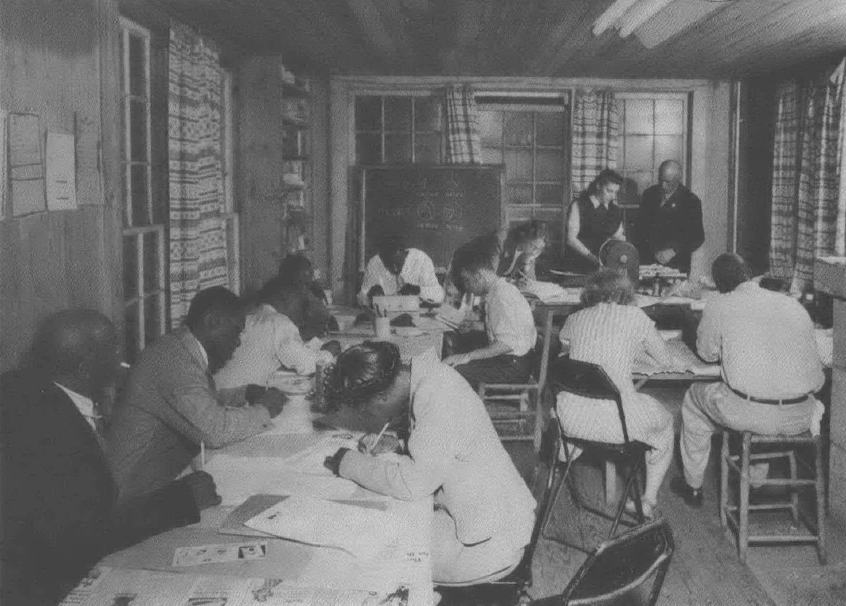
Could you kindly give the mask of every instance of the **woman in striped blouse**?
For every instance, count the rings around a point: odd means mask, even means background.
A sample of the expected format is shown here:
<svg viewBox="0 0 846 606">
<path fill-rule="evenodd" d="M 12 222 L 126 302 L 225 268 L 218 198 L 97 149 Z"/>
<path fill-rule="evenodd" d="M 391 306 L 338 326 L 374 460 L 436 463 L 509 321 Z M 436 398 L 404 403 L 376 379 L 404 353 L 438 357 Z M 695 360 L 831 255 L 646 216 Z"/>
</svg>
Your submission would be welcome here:
<svg viewBox="0 0 846 606">
<path fill-rule="evenodd" d="M 656 360 L 662 368 L 673 369 L 673 360 L 661 336 L 647 315 L 634 304 L 634 289 L 626 274 L 610 269 L 600 269 L 588 277 L 581 299 L 586 308 L 568 317 L 560 333 L 562 344 L 569 343 L 569 358 L 600 365 L 620 390 L 630 439 L 648 443 L 653 449 L 646 454 L 646 487 L 643 499 L 644 515 L 652 517 L 659 489 L 672 459 L 674 442 L 673 416 L 654 398 L 636 392 L 631 379 L 633 361 L 644 352 Z M 556 408 L 564 433 L 571 437 L 603 442 L 623 442 L 623 437 L 616 404 L 612 401 L 600 401 L 562 392 L 558 396 Z"/>
</svg>

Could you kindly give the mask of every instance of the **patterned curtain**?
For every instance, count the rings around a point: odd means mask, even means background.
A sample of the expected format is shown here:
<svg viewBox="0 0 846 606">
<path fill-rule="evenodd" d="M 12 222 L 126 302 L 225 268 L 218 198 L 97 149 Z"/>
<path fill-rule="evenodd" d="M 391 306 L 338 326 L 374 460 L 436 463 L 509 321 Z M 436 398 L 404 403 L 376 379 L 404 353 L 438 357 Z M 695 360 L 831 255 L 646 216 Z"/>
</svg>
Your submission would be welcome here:
<svg viewBox="0 0 846 606">
<path fill-rule="evenodd" d="M 779 87 L 779 113 L 777 120 L 773 188 L 773 208 L 771 256 L 774 272 L 781 277 L 791 279 L 791 291 L 800 292 L 812 286 L 814 258 L 835 253 L 839 206 L 839 164 L 838 151 L 842 89 L 826 73 L 792 86 L 784 85 Z M 794 127 L 789 117 L 780 115 L 783 104 L 785 112 L 793 112 Z"/>
<path fill-rule="evenodd" d="M 591 182 L 601 170 L 608 168 L 616 169 L 619 128 L 619 112 L 612 90 L 593 90 L 577 89 L 574 96 L 572 142 L 571 181 L 572 198 L 577 197 Z"/>
<path fill-rule="evenodd" d="M 447 120 L 448 135 L 447 140 L 447 157 L 446 162 L 450 164 L 478 164 L 482 163 L 477 110 L 474 95 L 470 86 L 451 85 L 446 88 Z"/>
<path fill-rule="evenodd" d="M 832 75 L 831 80 L 840 99 L 840 119 L 838 137 L 838 163 L 839 179 L 837 220 L 835 242 L 835 255 L 840 256 L 846 256 L 846 59 L 843 59 Z"/>
<path fill-rule="evenodd" d="M 172 20 L 170 31 L 169 58 L 169 144 L 170 294 L 171 327 L 177 326 L 186 314 L 191 300 L 198 291 L 216 285 L 228 286 L 226 230 L 223 208 L 220 126 L 220 72 L 218 52 L 214 46 L 188 27 Z"/>
</svg>

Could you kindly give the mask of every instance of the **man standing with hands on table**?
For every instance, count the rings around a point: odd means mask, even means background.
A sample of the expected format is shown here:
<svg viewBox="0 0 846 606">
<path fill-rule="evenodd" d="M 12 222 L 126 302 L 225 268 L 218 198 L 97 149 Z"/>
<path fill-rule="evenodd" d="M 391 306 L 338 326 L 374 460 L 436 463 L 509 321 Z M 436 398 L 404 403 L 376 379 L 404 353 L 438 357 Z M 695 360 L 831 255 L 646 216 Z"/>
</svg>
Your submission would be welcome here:
<svg viewBox="0 0 846 606">
<path fill-rule="evenodd" d="M 175 482 L 118 504 L 117 488 L 103 451 L 104 402 L 106 390 L 116 381 L 119 368 L 117 338 L 111 322 L 97 311 L 77 309 L 59 312 L 46 319 L 35 336 L 32 368 L 5 375 L 2 386 L 2 518 L 2 603 L 16 606 L 57 604 L 102 556 L 170 529 L 200 521 L 200 510 L 221 503 L 213 479 L 205 472 L 195 472 Z"/>
<path fill-rule="evenodd" d="M 240 342 L 240 335 L 245 326 L 245 312 L 236 295 L 223 287 L 212 287 L 198 293 L 191 302 L 184 326 L 162 337 L 144 351 L 138 364 L 132 369 L 126 394 L 116 412 L 116 418 L 109 434 L 109 457 L 123 498 L 154 489 L 177 477 L 200 451 L 202 447 L 219 448 L 248 438 L 272 427 L 271 419 L 281 412 L 286 396 L 275 389 L 252 385 L 243 390 L 216 392 L 212 375 L 228 361 Z"/>
<path fill-rule="evenodd" d="M 434 303 L 440 303 L 444 298 L 444 290 L 438 281 L 431 258 L 422 250 L 407 247 L 403 236 L 396 234 L 387 234 L 381 238 L 378 244 L 378 252 L 367 263 L 361 288 L 357 296 L 359 304 L 367 306 L 371 303 L 374 296 L 393 295 L 417 295 L 423 300 Z"/>
<path fill-rule="evenodd" d="M 657 263 L 689 273 L 692 253 L 704 243 L 704 234 L 701 203 L 700 199 L 681 183 L 682 177 L 682 169 L 678 161 L 668 160 L 661 164 L 659 171 L 659 184 L 644 190 L 635 230 L 636 243 L 642 264 L 650 264 Z"/>
<path fill-rule="evenodd" d="M 689 506 L 699 508 L 703 503 L 702 485 L 711 445 L 711 436 L 722 427 L 766 435 L 793 435 L 801 433 L 818 424 L 824 408 L 813 396 L 824 384 L 822 363 L 817 349 L 813 324 L 807 312 L 798 301 L 786 295 L 763 289 L 751 279 L 748 267 L 739 256 L 727 253 L 720 256 L 713 263 L 712 276 L 720 295 L 708 301 L 697 330 L 697 351 L 704 360 L 721 363 L 722 383 L 694 383 L 685 395 L 682 406 L 682 424 L 680 446 L 685 477 L 674 478 L 670 484 L 671 491 L 682 497 Z M 750 471 L 753 482 L 767 478 L 767 463 L 753 465 Z"/>
</svg>

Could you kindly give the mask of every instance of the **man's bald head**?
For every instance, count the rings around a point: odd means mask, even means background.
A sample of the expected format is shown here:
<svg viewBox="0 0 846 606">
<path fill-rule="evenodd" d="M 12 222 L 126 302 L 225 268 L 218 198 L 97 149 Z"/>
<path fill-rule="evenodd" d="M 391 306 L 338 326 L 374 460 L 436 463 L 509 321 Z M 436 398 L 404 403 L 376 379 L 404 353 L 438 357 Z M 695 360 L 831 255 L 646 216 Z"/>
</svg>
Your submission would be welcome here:
<svg viewBox="0 0 846 606">
<path fill-rule="evenodd" d="M 683 175 L 681 166 L 676 160 L 666 160 L 659 166 L 659 182 L 666 197 L 673 194 L 680 183 Z"/>
<path fill-rule="evenodd" d="M 52 314 L 43 321 L 37 330 L 33 345 L 33 354 L 36 365 L 53 379 L 71 389 L 90 397 L 95 395 L 114 379 L 119 364 L 115 331 L 111 321 L 99 312 L 87 309 L 70 309 Z"/>
</svg>

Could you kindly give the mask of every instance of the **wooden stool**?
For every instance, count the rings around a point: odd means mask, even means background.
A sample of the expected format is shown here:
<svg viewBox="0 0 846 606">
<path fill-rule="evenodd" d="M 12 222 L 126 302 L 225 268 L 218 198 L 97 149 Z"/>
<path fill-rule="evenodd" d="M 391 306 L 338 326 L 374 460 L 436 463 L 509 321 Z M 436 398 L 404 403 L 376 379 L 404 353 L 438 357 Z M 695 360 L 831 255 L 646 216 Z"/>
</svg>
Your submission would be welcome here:
<svg viewBox="0 0 846 606">
<path fill-rule="evenodd" d="M 814 437 L 808 432 L 793 436 L 776 435 L 770 436 L 744 432 L 740 435 L 742 442 L 740 454 L 731 455 L 729 444 L 731 436 L 740 433 L 723 429 L 722 436 L 720 518 L 722 527 L 728 522 L 738 531 L 737 541 L 740 560 L 745 562 L 748 545 L 752 543 L 776 544 L 785 543 L 815 543 L 820 563 L 826 564 L 825 540 L 825 498 L 820 437 Z M 784 486 L 791 490 L 789 500 L 755 505 L 749 504 L 750 486 L 750 467 L 751 463 L 787 457 L 789 463 L 790 477 L 781 479 L 764 479 L 761 484 L 767 486 Z M 812 534 L 800 535 L 749 535 L 749 512 L 762 510 L 791 510 L 794 525 L 799 525 L 800 517 Z M 799 509 L 799 489 L 810 486 L 814 488 L 816 503 L 816 521 L 809 520 Z M 729 470 L 736 472 L 739 478 L 739 504 L 729 504 Z M 813 446 L 815 455 L 815 464 L 813 468 L 796 456 L 796 450 L 803 446 Z M 774 451 L 752 453 L 753 445 L 758 445 L 784 448 Z M 812 478 L 803 479 L 798 476 L 798 463 L 811 472 Z"/>
</svg>

